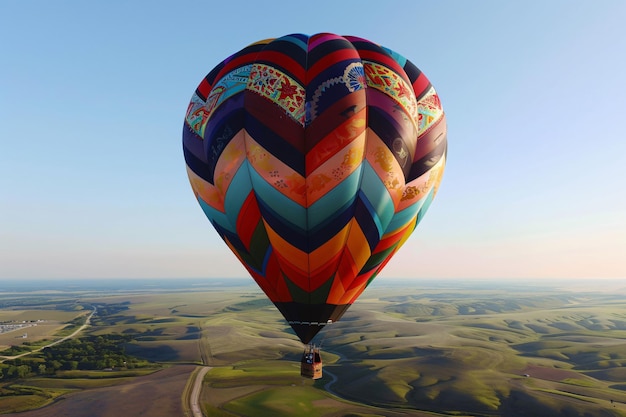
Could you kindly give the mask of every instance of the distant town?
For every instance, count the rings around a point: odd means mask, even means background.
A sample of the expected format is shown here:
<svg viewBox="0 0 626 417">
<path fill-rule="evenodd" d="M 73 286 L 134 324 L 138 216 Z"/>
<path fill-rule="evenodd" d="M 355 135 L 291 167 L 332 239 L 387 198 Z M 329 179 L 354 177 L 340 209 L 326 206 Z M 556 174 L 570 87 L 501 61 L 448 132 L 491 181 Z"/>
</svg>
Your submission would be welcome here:
<svg viewBox="0 0 626 417">
<path fill-rule="evenodd" d="M 14 331 L 27 329 L 27 328 L 36 326 L 40 323 L 44 322 L 44 320 L 26 320 L 22 321 L 10 321 L 0 322 L 0 334 L 6 333 Z M 27 338 L 28 334 L 25 332 L 19 337 L 23 338 Z"/>
</svg>

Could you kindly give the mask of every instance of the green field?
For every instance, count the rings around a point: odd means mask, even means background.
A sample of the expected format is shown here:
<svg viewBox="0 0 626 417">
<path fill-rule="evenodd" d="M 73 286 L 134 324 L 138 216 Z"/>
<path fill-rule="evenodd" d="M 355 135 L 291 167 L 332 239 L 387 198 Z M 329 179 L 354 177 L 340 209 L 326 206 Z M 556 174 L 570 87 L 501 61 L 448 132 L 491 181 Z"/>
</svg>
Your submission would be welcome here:
<svg viewBox="0 0 626 417">
<path fill-rule="evenodd" d="M 303 347 L 272 304 L 253 288 L 232 288 L 225 291 L 194 290 L 169 293 L 150 291 L 125 294 L 90 294 L 79 297 L 82 303 L 97 306 L 101 312 L 87 331 L 91 335 L 120 334 L 133 336 L 125 350 L 136 357 L 154 362 L 155 369 L 164 365 L 205 364 L 213 367 L 205 377 L 202 398 L 206 414 L 221 416 L 449 416 L 626 416 L 626 290 L 599 291 L 585 288 L 563 289 L 546 285 L 506 287 L 485 284 L 476 288 L 451 285 L 371 287 L 341 320 L 322 331 L 315 342 L 321 344 L 325 363 L 323 379 L 316 381 L 302 379 L 299 374 L 299 357 Z M 119 371 L 111 372 L 69 373 L 53 378 L 33 377 L 3 385 L 0 400 L 0 413 L 37 407 L 71 391 L 96 392 L 107 387 L 134 383 L 144 377 Z M 10 395 L 12 389 L 21 395 Z"/>
</svg>

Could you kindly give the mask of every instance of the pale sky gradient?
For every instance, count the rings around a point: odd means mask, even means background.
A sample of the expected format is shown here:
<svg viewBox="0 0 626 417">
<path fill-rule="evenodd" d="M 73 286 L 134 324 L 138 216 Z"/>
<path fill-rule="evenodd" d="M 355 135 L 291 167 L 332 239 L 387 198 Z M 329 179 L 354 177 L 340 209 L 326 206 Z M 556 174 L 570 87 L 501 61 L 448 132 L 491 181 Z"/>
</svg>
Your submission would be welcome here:
<svg viewBox="0 0 626 417">
<path fill-rule="evenodd" d="M 422 278 L 613 278 L 626 279 L 626 4 L 623 0 L 437 1 L 414 0 L 379 2 L 306 1 L 239 2 L 5 0 L 0 2 L 0 281 L 28 278 L 221 277 L 248 275 L 213 230 L 195 200 L 187 180 L 181 142 L 183 118 L 193 90 L 210 69 L 227 56 L 254 41 L 295 32 L 311 34 L 325 31 L 364 37 L 400 52 L 422 69 L 439 92 L 448 119 L 449 161 L 439 194 L 419 228 L 379 277 Z"/>
</svg>

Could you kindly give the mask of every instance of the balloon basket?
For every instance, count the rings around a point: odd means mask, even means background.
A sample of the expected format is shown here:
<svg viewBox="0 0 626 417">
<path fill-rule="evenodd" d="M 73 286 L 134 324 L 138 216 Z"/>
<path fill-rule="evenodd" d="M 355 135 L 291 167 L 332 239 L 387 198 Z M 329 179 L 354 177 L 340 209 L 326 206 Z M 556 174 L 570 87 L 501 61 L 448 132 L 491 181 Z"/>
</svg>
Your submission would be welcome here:
<svg viewBox="0 0 626 417">
<path fill-rule="evenodd" d="M 322 367 L 323 365 L 320 353 L 320 349 L 310 344 L 306 346 L 302 356 L 301 363 L 301 376 L 306 378 L 313 379 L 318 379 L 322 378 Z"/>
</svg>

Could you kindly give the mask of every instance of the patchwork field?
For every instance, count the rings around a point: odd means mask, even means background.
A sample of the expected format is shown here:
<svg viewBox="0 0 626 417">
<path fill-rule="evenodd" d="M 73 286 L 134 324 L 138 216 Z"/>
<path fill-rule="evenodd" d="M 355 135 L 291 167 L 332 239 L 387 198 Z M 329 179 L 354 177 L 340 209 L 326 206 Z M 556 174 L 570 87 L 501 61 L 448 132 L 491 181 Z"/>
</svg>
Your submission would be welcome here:
<svg viewBox="0 0 626 417">
<path fill-rule="evenodd" d="M 26 412 L 2 414 L 7 416 L 22 417 L 88 417 L 105 417 L 136 416 L 167 417 L 184 415 L 181 394 L 187 382 L 187 378 L 193 367 L 188 365 L 172 367 L 144 376 L 137 376 L 130 379 L 126 378 L 61 380 L 55 384 L 39 379 L 29 382 L 30 386 L 40 387 L 41 392 L 54 391 L 61 394 L 52 405 Z M 0 398 L 0 404 L 10 401 L 15 402 L 21 398 Z"/>
<path fill-rule="evenodd" d="M 205 377 L 201 400 L 206 415 L 215 416 L 555 416 L 626 416 L 626 289 L 617 287 L 561 288 L 544 284 L 502 287 L 493 283 L 470 286 L 454 283 L 396 283 L 385 288 L 376 285 L 369 289 L 339 322 L 326 327 L 315 341 L 323 346 L 324 378 L 315 382 L 299 376 L 299 358 L 303 347 L 278 312 L 254 287 L 234 287 L 223 290 L 197 288 L 166 292 L 155 290 L 111 294 L 90 292 L 79 297 L 80 303 L 99 307 L 88 331 L 89 335 L 120 334 L 133 336 L 125 351 L 168 368 L 146 376 L 114 374 L 68 375 L 62 380 L 51 378 L 28 378 L 18 383 L 56 402 L 37 411 L 20 413 L 20 417 L 43 417 L 47 415 L 79 416 L 88 414 L 66 414 L 74 401 L 84 401 L 88 398 L 117 398 L 117 403 L 149 402 L 157 392 L 147 389 L 162 372 L 183 372 L 172 381 L 169 400 L 180 405 L 186 379 L 197 364 L 212 366 Z M 18 398 L 0 395 L 0 410 L 17 410 Z M 22 397 L 22 409 L 47 403 Z M 17 309 L 3 308 L 0 314 L 16 314 Z"/>
</svg>

